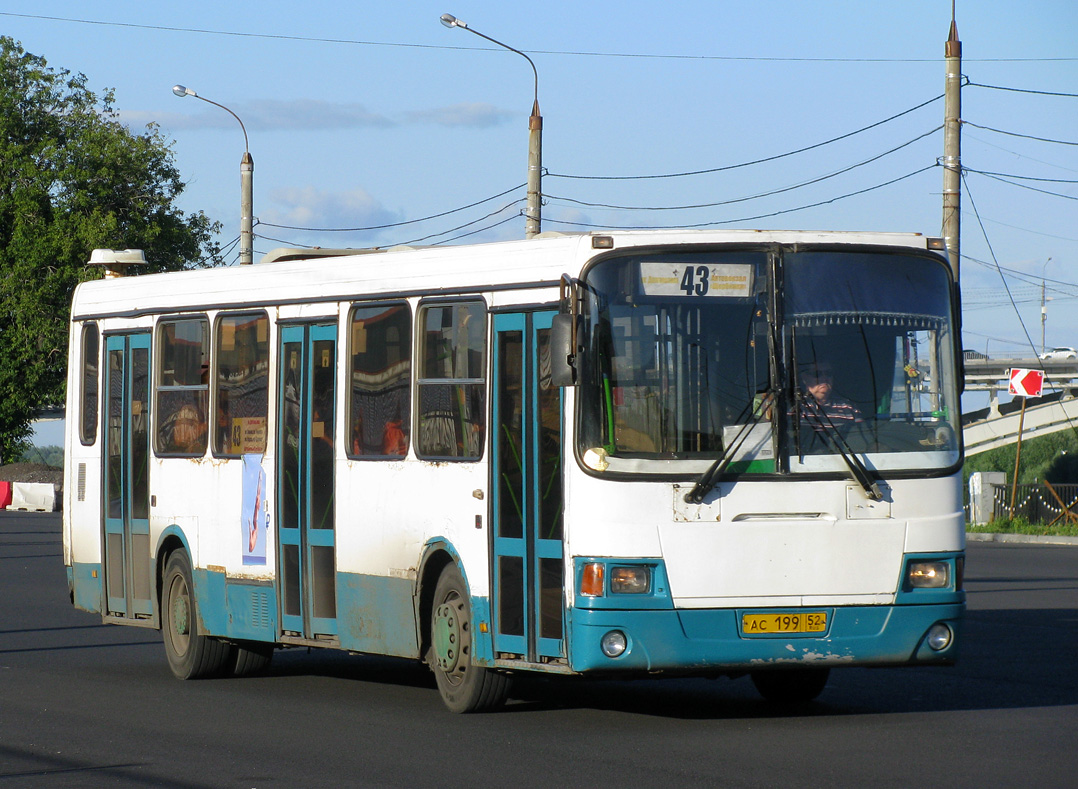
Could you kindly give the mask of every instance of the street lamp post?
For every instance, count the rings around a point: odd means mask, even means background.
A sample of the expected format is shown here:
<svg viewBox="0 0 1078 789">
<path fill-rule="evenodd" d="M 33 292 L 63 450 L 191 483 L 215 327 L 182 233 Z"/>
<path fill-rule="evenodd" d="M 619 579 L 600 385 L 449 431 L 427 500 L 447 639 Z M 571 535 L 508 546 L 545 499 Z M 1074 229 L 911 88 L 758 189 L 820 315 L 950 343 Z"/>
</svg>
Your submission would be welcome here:
<svg viewBox="0 0 1078 789">
<path fill-rule="evenodd" d="M 466 23 L 447 13 L 440 17 L 441 23 L 450 28 L 456 27 L 464 29 L 478 36 L 525 58 L 532 68 L 534 77 L 534 100 L 529 122 L 529 145 L 527 185 L 526 226 L 525 232 L 526 238 L 532 238 L 541 232 L 542 124 L 538 100 L 538 75 L 534 62 L 525 53 L 475 30 L 469 27 Z"/>
<path fill-rule="evenodd" d="M 245 141 L 245 149 L 241 162 L 241 216 L 240 229 L 239 262 L 242 266 L 253 263 L 253 159 L 250 153 L 247 132 L 241 119 L 228 107 L 199 95 L 194 91 L 182 85 L 177 85 L 172 88 L 174 94 L 180 97 L 191 96 L 223 109 L 234 117 L 240 125 Z"/>
</svg>

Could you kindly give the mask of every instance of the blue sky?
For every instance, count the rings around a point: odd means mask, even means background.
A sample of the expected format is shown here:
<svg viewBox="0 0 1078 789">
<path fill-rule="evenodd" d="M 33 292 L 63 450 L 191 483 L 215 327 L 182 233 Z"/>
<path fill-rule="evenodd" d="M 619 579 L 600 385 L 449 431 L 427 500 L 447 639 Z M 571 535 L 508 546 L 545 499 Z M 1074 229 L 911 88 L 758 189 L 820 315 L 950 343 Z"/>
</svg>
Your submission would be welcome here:
<svg viewBox="0 0 1078 789">
<path fill-rule="evenodd" d="M 254 162 L 255 256 L 282 245 L 367 246 L 417 241 L 459 243 L 521 237 L 533 73 L 523 58 L 437 20 L 445 12 L 530 55 L 537 66 L 544 131 L 544 231 L 600 226 L 678 226 L 707 223 L 722 227 L 893 230 L 940 234 L 943 102 L 943 50 L 951 14 L 951 0 L 694 2 L 568 2 L 548 0 L 540 5 L 469 0 L 380 3 L 65 2 L 8 0 L 0 14 L 0 30 L 57 67 L 85 73 L 92 89 L 114 88 L 121 117 L 135 129 L 155 121 L 174 143 L 177 164 L 188 183 L 180 208 L 203 211 L 224 223 L 223 244 L 238 236 L 241 131 L 232 116 L 204 102 L 171 94 L 177 82 L 227 106 L 245 120 Z M 965 346 L 997 355 L 1041 346 L 1040 282 L 1047 280 L 1047 345 L 1078 344 L 1078 99 L 998 88 L 1074 94 L 1078 87 L 1078 4 L 1071 0 L 957 0 L 957 22 L 964 49 L 963 164 L 967 171 L 962 227 Z M 596 181 L 595 176 L 661 175 L 723 168 L 778 156 L 856 131 L 929 102 L 895 120 L 804 153 L 694 177 Z M 397 226 L 357 232 L 306 232 L 301 228 L 366 228 Z"/>
</svg>

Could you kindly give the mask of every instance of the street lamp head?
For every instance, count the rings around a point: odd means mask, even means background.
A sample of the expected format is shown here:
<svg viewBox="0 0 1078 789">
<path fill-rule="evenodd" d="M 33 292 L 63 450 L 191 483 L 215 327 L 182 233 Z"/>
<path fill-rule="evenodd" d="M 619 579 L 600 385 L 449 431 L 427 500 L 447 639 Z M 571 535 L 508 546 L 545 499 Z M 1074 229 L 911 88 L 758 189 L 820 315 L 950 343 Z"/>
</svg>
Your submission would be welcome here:
<svg viewBox="0 0 1078 789">
<path fill-rule="evenodd" d="M 449 28 L 456 27 L 461 27 L 467 29 L 467 24 L 450 14 L 448 13 L 441 15 L 440 20 L 443 25 Z"/>
<path fill-rule="evenodd" d="M 172 92 L 178 97 L 193 96 L 197 96 L 197 94 L 192 90 L 182 85 L 176 85 L 172 88 Z"/>
</svg>

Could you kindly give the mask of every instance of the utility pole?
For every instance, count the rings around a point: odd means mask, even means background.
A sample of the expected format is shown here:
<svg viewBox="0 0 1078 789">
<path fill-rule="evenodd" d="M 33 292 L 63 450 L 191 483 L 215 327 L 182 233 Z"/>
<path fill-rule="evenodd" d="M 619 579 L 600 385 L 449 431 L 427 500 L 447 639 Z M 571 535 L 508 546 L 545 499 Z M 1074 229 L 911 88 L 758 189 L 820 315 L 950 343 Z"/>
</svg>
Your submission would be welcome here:
<svg viewBox="0 0 1078 789">
<path fill-rule="evenodd" d="M 943 217 L 942 232 L 954 280 L 958 285 L 960 265 L 960 209 L 961 187 L 961 54 L 962 46 L 958 36 L 954 8 L 954 0 L 952 0 L 952 17 L 948 39 L 945 46 L 945 69 L 946 73 L 944 101 L 945 106 L 944 135 Z"/>
<path fill-rule="evenodd" d="M 1045 332 L 1047 316 L 1046 307 L 1046 268 L 1052 259 L 1050 256 L 1042 268 L 1042 282 L 1041 305 L 1041 324 L 1042 328 L 1041 347 L 1041 354 L 1045 353 L 1046 349 Z"/>
</svg>

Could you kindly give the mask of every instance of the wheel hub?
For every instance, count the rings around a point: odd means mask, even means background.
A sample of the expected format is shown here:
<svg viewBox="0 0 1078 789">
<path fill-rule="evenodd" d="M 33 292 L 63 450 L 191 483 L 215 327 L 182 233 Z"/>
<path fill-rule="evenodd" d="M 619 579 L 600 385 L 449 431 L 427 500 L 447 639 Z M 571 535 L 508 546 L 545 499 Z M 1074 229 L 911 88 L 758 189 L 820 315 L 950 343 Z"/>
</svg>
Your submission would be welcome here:
<svg viewBox="0 0 1078 789">
<path fill-rule="evenodd" d="M 186 598 L 182 596 L 178 596 L 172 600 L 172 618 L 173 628 L 176 634 L 181 636 L 189 634 L 189 617 L 188 606 Z"/>
<path fill-rule="evenodd" d="M 444 603 L 435 609 L 433 634 L 435 659 L 439 668 L 445 673 L 456 671 L 460 657 L 460 644 L 461 638 L 458 614 L 453 605 L 449 603 Z"/>
</svg>

